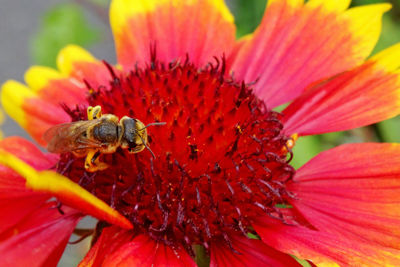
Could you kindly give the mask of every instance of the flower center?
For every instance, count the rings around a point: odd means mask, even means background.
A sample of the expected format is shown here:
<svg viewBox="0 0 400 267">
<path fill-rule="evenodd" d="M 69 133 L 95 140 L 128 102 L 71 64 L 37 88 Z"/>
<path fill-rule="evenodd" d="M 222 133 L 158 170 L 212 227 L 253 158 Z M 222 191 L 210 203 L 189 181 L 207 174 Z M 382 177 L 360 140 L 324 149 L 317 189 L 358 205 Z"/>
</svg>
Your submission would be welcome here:
<svg viewBox="0 0 400 267">
<path fill-rule="evenodd" d="M 136 154 L 120 149 L 115 153 L 101 155 L 100 160 L 110 165 L 108 169 L 93 173 L 85 172 L 83 158 L 77 158 L 70 154 L 62 154 L 57 170 L 75 181 L 127 217 L 134 225 L 136 231 L 146 232 L 155 239 L 174 244 L 181 244 L 190 250 L 192 244 L 201 244 L 207 248 L 212 240 L 223 239 L 230 245 L 229 235 L 240 232 L 246 235 L 251 232 L 252 218 L 265 214 L 277 217 L 281 216 L 276 205 L 285 203 L 286 192 L 284 183 L 293 177 L 294 170 L 288 163 L 289 149 L 286 145 L 289 138 L 282 133 L 281 114 L 267 109 L 246 84 L 227 79 L 224 70 L 224 62 L 209 65 L 201 70 L 189 62 L 164 64 L 155 61 L 145 68 L 138 68 L 129 73 L 118 74 L 108 65 L 113 78 L 108 85 L 89 90 L 88 102 L 91 106 L 100 105 L 104 113 L 111 113 L 119 117 L 128 116 L 139 119 L 145 124 L 158 121 L 167 123 L 163 126 L 148 127 L 149 146 L 155 155 L 154 159 L 148 149 Z M 78 107 L 75 111 L 68 110 L 73 120 L 85 119 L 86 107 Z"/>
</svg>

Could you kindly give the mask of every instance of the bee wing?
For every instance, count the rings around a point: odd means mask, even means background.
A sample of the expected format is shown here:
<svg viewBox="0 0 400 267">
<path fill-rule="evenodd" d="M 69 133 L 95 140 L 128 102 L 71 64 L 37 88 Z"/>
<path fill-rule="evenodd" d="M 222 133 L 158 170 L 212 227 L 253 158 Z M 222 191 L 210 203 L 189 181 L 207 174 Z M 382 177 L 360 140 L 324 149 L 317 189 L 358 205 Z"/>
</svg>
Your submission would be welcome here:
<svg viewBox="0 0 400 267">
<path fill-rule="evenodd" d="M 68 123 L 60 124 L 52 127 L 45 132 L 42 138 L 48 143 L 47 148 L 48 151 L 54 153 L 62 153 L 69 152 L 91 148 L 101 148 L 103 144 L 99 141 L 94 140 L 86 138 L 86 132 L 89 127 L 92 127 L 100 122 L 99 118 L 94 120 L 80 121 Z"/>
</svg>

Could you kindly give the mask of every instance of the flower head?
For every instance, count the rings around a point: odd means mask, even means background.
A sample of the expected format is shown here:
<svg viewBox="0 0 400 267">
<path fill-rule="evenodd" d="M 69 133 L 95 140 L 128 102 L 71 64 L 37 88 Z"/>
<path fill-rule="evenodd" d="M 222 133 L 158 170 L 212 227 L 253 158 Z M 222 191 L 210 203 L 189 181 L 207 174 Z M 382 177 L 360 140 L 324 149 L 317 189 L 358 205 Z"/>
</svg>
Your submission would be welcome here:
<svg viewBox="0 0 400 267">
<path fill-rule="evenodd" d="M 79 138 L 65 137 L 63 142 L 73 142 L 73 148 L 56 155 L 42 153 L 32 144 L 20 138 L 8 138 L 0 142 L 1 177 L 0 187 L 6 206 L 0 209 L 9 218 L 0 221 L 0 263 L 23 265 L 35 258 L 38 265 L 55 265 L 78 221 L 87 214 L 100 219 L 93 235 L 93 245 L 80 266 L 152 265 L 187 266 L 208 258 L 211 266 L 233 266 L 264 264 L 275 266 L 294 266 L 298 263 L 289 254 L 306 259 L 313 263 L 364 264 L 370 265 L 399 264 L 399 225 L 400 149 L 399 144 L 349 144 L 322 153 L 296 171 L 289 165 L 296 139 L 301 136 L 349 129 L 373 123 L 397 115 L 400 109 L 400 93 L 397 70 L 400 46 L 396 45 L 365 61 L 379 36 L 381 14 L 389 8 L 385 3 L 346 10 L 350 1 L 269 1 L 263 21 L 254 34 L 235 42 L 233 18 L 223 1 L 133 1 L 113 0 L 110 12 L 119 65 L 115 66 L 95 59 L 81 48 L 71 45 L 60 52 L 57 70 L 36 66 L 28 70 L 25 77 L 28 87 L 12 80 L 3 84 L 2 101 L 7 112 L 28 131 L 38 143 L 45 146 L 48 140 L 42 136 L 50 128 L 60 124 L 88 120 L 88 106 L 100 106 L 103 114 L 138 119 L 145 124 L 162 121 L 166 124 L 147 128 L 148 140 L 140 140 L 149 148 L 134 154 L 119 144 L 117 149 L 103 154 L 101 148 L 111 145 L 103 140 L 90 140 L 102 145 L 83 146 L 82 140 L 88 139 L 87 129 L 79 130 Z M 26 247 L 42 245 L 25 257 L 18 257 Z M 106 164 L 104 168 L 94 170 L 86 168 L 85 160 L 93 164 Z M 272 108 L 287 102 L 291 103 L 281 114 Z M 124 134 L 125 128 L 116 124 L 115 135 Z"/>
</svg>

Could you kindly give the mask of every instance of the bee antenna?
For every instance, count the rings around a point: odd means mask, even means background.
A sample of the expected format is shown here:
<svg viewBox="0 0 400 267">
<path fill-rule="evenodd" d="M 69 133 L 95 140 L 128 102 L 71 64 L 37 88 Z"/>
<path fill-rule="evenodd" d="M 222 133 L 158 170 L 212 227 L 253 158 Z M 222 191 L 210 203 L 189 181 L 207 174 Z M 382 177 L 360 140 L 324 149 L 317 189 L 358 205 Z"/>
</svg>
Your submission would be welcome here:
<svg viewBox="0 0 400 267">
<path fill-rule="evenodd" d="M 145 129 L 150 126 L 165 125 L 166 125 L 166 122 L 155 122 L 147 124 L 144 128 L 137 130 L 140 131 L 141 131 Z"/>
<path fill-rule="evenodd" d="M 143 136 L 138 135 L 142 141 L 144 145 L 146 148 L 147 149 L 150 151 L 154 159 L 156 158 L 154 153 L 153 152 L 147 145 L 145 141 L 142 137 Z"/>
</svg>

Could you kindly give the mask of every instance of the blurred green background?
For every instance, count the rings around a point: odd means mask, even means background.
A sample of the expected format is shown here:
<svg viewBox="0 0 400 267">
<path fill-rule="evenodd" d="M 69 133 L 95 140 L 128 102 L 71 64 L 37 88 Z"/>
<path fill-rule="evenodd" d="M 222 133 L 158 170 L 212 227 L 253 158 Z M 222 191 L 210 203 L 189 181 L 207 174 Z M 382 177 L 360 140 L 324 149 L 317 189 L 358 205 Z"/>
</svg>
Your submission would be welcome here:
<svg viewBox="0 0 400 267">
<path fill-rule="evenodd" d="M 108 10 L 109 0 L 74 0 L 69 1 L 58 1 L 57 5 L 51 1 L 47 1 L 46 8 L 40 11 L 40 15 L 37 20 L 35 29 L 27 33 L 29 42 L 25 43 L 31 57 L 25 59 L 27 66 L 35 64 L 55 66 L 55 59 L 59 50 L 67 44 L 74 43 L 82 46 L 91 51 L 99 58 L 115 62 L 115 56 L 111 53 L 104 54 L 96 53 L 96 51 L 112 51 L 112 37 L 108 25 Z M 297 168 L 319 152 L 343 143 L 354 142 L 400 142 L 400 118 L 398 117 L 374 125 L 353 130 L 317 136 L 305 137 L 297 141 L 294 151 L 293 165 Z M 261 20 L 267 0 L 226 0 L 236 19 L 238 37 L 242 36 L 253 31 Z M 371 0 L 353 0 L 352 6 L 383 2 L 390 2 L 393 6 L 392 10 L 383 16 L 383 32 L 374 53 L 382 49 L 400 41 L 400 0 L 385 1 Z M 59 266 L 73 266 L 80 260 L 66 256 Z M 74 247 L 72 253 L 70 247 L 67 254 L 74 255 L 77 251 L 81 251 L 80 256 L 82 256 L 82 249 L 86 248 L 88 243 L 83 243 Z M 7 123 L 3 128 L 6 135 L 18 134 L 20 129 L 7 130 Z M 100 44 L 104 44 L 109 49 L 97 50 Z M 4 77 L 22 80 L 22 75 L 18 77 Z M 17 71 L 22 74 L 26 68 Z"/>
</svg>

